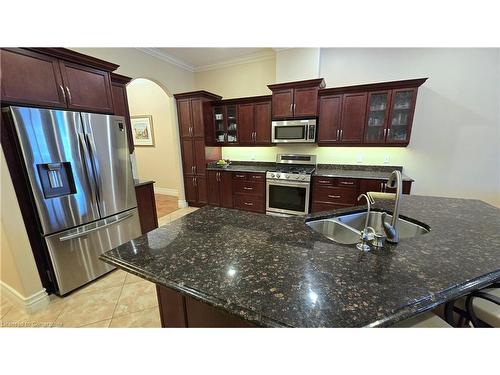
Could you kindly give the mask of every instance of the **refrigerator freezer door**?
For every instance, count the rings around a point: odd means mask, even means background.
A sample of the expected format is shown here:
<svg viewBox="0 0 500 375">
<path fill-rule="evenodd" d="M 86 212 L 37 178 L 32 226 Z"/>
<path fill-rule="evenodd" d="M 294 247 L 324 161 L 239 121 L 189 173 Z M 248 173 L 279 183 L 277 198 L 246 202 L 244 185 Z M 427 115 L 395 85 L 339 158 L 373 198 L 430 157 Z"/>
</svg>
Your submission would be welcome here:
<svg viewBox="0 0 500 375">
<path fill-rule="evenodd" d="M 59 290 L 59 294 L 63 295 L 91 281 L 115 268 L 98 259 L 101 254 L 135 238 L 141 235 L 138 211 L 134 209 L 99 221 L 46 237 L 47 243 Z"/>
<path fill-rule="evenodd" d="M 134 183 L 133 179 L 124 118 L 119 116 L 111 116 L 98 114 L 82 113 L 82 117 L 88 145 L 93 160 L 97 187 L 97 195 L 100 213 L 102 218 L 119 213 L 137 206 Z"/>
<path fill-rule="evenodd" d="M 100 219 L 96 197 L 93 192 L 96 188 L 93 177 L 87 148 L 84 141 L 84 136 L 80 113 L 76 112 L 18 107 L 10 107 L 10 113 L 17 132 L 28 176 L 34 196 L 42 227 L 43 234 L 49 234 Z"/>
</svg>

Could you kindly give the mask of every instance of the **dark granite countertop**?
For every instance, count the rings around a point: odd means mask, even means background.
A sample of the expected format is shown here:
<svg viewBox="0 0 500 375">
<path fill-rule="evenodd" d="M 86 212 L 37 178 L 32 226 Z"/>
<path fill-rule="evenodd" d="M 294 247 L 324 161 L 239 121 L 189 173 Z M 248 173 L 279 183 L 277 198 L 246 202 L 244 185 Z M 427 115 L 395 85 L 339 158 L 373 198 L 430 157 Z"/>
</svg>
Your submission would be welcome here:
<svg viewBox="0 0 500 375">
<path fill-rule="evenodd" d="M 145 185 L 155 183 L 155 181 L 153 180 L 146 180 L 138 179 L 134 179 L 134 185 L 137 186 Z"/>
<path fill-rule="evenodd" d="M 500 210 L 481 201 L 435 197 L 403 196 L 400 213 L 430 225 L 431 231 L 427 234 L 366 253 L 361 253 L 352 245 L 336 244 L 305 226 L 305 217 L 283 218 L 208 206 L 105 253 L 101 259 L 146 279 L 173 289 L 263 326 L 308 327 L 334 327 L 387 326 L 489 284 L 500 277 Z"/>
<path fill-rule="evenodd" d="M 374 179 L 387 180 L 395 168 L 402 171 L 402 167 L 398 166 L 365 166 L 347 165 L 319 164 L 313 174 L 317 176 L 330 177 L 355 178 L 364 179 Z M 403 173 L 402 172 L 403 181 L 414 181 L 413 179 Z"/>
<path fill-rule="evenodd" d="M 207 166 L 207 170 L 213 170 L 233 172 L 245 172 L 264 173 L 271 169 L 275 167 L 275 163 L 265 162 L 232 162 L 229 166 L 225 167 L 218 167 L 213 164 L 209 163 Z"/>
<path fill-rule="evenodd" d="M 376 179 L 387 180 L 394 169 L 402 170 L 402 166 L 382 166 L 352 165 L 318 164 L 316 170 L 313 175 L 327 177 L 357 178 L 362 179 Z M 275 166 L 275 163 L 267 162 L 235 162 L 224 168 L 215 166 L 214 164 L 208 163 L 207 170 L 215 170 L 233 172 L 256 172 L 264 173 L 271 169 Z M 413 179 L 403 173 L 403 181 L 414 181 Z"/>
</svg>

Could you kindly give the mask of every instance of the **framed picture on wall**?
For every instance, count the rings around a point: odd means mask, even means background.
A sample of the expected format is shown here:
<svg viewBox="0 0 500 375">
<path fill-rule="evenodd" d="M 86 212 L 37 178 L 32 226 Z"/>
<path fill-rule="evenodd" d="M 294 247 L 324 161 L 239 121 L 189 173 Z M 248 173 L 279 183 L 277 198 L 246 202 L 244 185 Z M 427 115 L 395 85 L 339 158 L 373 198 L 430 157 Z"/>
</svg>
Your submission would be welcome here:
<svg viewBox="0 0 500 375">
<path fill-rule="evenodd" d="M 140 116 L 131 116 L 131 125 L 132 129 L 133 141 L 135 146 L 154 146 L 153 122 L 151 115 L 142 115 Z"/>
</svg>

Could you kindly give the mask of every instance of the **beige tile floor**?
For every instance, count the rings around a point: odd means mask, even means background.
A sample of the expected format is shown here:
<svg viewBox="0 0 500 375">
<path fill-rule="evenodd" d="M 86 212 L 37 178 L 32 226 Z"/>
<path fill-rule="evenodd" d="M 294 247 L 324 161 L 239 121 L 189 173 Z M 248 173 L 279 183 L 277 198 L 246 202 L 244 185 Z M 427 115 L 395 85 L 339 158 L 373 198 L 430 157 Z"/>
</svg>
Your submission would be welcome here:
<svg viewBox="0 0 500 375">
<path fill-rule="evenodd" d="M 13 304 L 4 297 L 0 295 L 0 327 L 73 327 L 96 328 L 119 327 L 160 327 L 160 320 L 156 292 L 154 284 L 138 277 L 120 270 L 115 270 L 63 298 L 52 295 L 50 304 L 44 309 L 33 314 L 28 314 L 23 308 Z M 194 207 L 187 207 L 175 211 L 159 219 L 160 226 L 171 222 L 196 210 Z"/>
</svg>

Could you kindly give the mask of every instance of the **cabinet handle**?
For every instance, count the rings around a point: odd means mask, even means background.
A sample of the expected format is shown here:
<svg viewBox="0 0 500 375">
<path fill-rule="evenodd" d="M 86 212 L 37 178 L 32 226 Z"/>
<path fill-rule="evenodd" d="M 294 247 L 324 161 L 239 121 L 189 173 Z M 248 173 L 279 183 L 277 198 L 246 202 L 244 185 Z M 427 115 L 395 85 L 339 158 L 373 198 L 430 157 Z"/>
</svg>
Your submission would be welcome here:
<svg viewBox="0 0 500 375">
<path fill-rule="evenodd" d="M 330 181 L 326 180 L 318 180 L 318 183 L 330 183 Z"/>
<path fill-rule="evenodd" d="M 191 173 L 194 174 L 194 166 L 192 166 L 191 169 Z"/>
<path fill-rule="evenodd" d="M 193 187 L 197 186 L 195 184 L 195 177 L 192 177 L 192 183 Z"/>
<path fill-rule="evenodd" d="M 390 136 L 390 130 L 392 129 L 387 129 L 387 138 L 391 137 Z"/>
<path fill-rule="evenodd" d="M 197 172 L 197 167 L 195 164 L 194 169 L 194 174 L 198 173 Z"/>
<path fill-rule="evenodd" d="M 221 172 L 218 172 L 218 182 L 221 182 Z"/>
<path fill-rule="evenodd" d="M 256 175 L 252 176 L 252 178 L 256 179 L 260 179 L 263 177 L 261 176 L 254 176 Z"/>
<path fill-rule="evenodd" d="M 293 107 L 294 113 L 296 110 L 296 102 L 295 104 L 294 102 Z"/>
<path fill-rule="evenodd" d="M 342 197 L 339 195 L 328 195 L 329 198 L 332 198 L 337 199 Z"/>
<path fill-rule="evenodd" d="M 59 89 L 60 88 L 63 95 L 63 96 L 65 103 L 67 99 L 66 98 L 66 94 L 62 85 L 59 85 Z"/>
<path fill-rule="evenodd" d="M 343 134 L 343 129 L 341 129 L 340 132 L 340 140 L 342 140 Z"/>
<path fill-rule="evenodd" d="M 239 178 L 244 178 L 245 176 L 246 175 L 241 175 L 237 174 L 236 177 Z"/>
<path fill-rule="evenodd" d="M 245 202 L 244 201 L 244 205 L 251 206 L 255 205 L 253 203 Z"/>
<path fill-rule="evenodd" d="M 380 182 L 380 192 L 383 192 L 384 191 L 383 186 L 383 182 Z"/>
<path fill-rule="evenodd" d="M 338 142 L 339 138 L 340 130 L 338 129 L 337 128 L 336 135 L 336 139 Z"/>
<path fill-rule="evenodd" d="M 68 95 L 68 101 L 70 105 L 72 101 L 71 91 L 70 93 L 70 91 L 68 87 L 69 86 L 66 86 L 66 90 Z"/>
<path fill-rule="evenodd" d="M 354 182 L 350 182 L 342 181 L 340 183 L 344 185 L 354 185 Z"/>
<path fill-rule="evenodd" d="M 253 190 L 253 188 L 249 187 L 243 187 L 244 190 Z"/>
<path fill-rule="evenodd" d="M 197 177 L 194 177 L 195 187 L 197 187 Z"/>
<path fill-rule="evenodd" d="M 290 104 L 290 113 L 293 113 L 293 104 Z"/>
<path fill-rule="evenodd" d="M 383 137 L 385 140 L 387 133 L 387 129 L 384 129 L 383 133 Z"/>
</svg>

